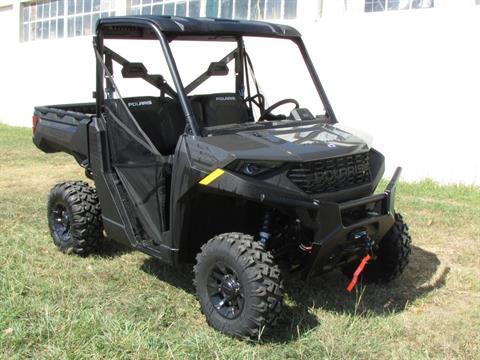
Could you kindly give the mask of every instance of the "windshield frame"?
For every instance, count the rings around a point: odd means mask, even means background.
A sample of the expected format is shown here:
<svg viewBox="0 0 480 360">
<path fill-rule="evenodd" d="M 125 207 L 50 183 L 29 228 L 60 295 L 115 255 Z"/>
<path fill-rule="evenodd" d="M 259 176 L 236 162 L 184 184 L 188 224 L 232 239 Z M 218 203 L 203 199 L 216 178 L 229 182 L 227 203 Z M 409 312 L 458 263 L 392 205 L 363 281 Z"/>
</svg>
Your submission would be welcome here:
<svg viewBox="0 0 480 360">
<path fill-rule="evenodd" d="M 128 19 L 128 24 L 120 23 L 132 27 L 132 29 L 142 29 L 150 31 L 149 36 L 154 36 L 159 42 L 173 81 L 180 105 L 184 113 L 188 125 L 192 134 L 196 136 L 204 136 L 204 129 L 201 123 L 196 118 L 182 82 L 180 74 L 170 47 L 170 42 L 174 41 L 191 40 L 216 41 L 237 41 L 237 50 L 240 55 L 236 57 L 236 92 L 243 86 L 245 81 L 244 48 L 243 39 L 244 35 L 249 37 L 272 38 L 281 39 L 294 42 L 298 48 L 306 66 L 311 79 L 324 106 L 326 114 L 330 122 L 337 122 L 335 115 L 324 89 L 320 81 L 304 43 L 301 37 L 283 36 L 275 35 L 275 36 L 236 33 L 228 34 L 204 34 L 199 35 L 195 34 L 165 34 L 155 21 L 149 21 L 150 19 L 132 17 Z M 103 46 L 103 39 L 106 38 L 141 40 L 141 37 L 132 36 L 132 32 L 123 32 L 113 35 L 109 32 L 108 35 L 103 34 L 101 24 L 97 23 L 96 35 L 94 38 L 94 47 L 102 56 L 104 55 Z M 97 115 L 100 115 L 104 104 L 103 91 L 104 82 L 103 69 L 97 58 Z"/>
</svg>

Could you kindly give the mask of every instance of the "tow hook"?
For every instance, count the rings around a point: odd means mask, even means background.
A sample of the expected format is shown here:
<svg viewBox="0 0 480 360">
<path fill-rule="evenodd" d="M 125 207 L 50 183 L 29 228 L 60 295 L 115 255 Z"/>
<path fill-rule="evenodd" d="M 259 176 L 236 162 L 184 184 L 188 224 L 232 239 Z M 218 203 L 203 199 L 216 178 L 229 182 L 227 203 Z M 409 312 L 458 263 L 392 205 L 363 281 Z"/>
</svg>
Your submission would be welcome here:
<svg viewBox="0 0 480 360">
<path fill-rule="evenodd" d="M 358 278 L 361 273 L 368 262 L 371 258 L 370 254 L 367 254 L 362 260 L 361 262 L 355 271 L 353 275 L 353 277 L 346 289 L 349 292 L 351 292 L 357 283 L 358 282 Z"/>
</svg>

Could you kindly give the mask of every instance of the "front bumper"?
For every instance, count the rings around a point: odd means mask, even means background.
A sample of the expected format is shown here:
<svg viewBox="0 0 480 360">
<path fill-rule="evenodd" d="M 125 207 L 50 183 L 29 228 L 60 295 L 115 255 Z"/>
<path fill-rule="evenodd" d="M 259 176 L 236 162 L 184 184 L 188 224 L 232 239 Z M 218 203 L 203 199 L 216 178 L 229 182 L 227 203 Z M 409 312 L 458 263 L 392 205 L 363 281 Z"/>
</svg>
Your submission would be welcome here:
<svg viewBox="0 0 480 360">
<path fill-rule="evenodd" d="M 373 195 L 354 200 L 341 203 L 322 203 L 313 218 L 304 213 L 300 218 L 302 222 L 310 220 L 315 229 L 312 253 L 305 268 L 305 275 L 309 276 L 330 270 L 359 257 L 365 255 L 366 248 L 360 243 L 356 244 L 353 235 L 361 231 L 366 230 L 373 241 L 378 244 L 394 224 L 394 207 L 395 189 L 401 173 L 402 168 L 398 167 L 383 193 Z M 361 214 L 361 216 L 349 216 L 349 214 Z"/>
<path fill-rule="evenodd" d="M 352 235 L 360 231 L 367 231 L 372 240 L 378 244 L 394 223 L 394 199 L 396 186 L 402 170 L 398 167 L 383 193 L 368 196 L 340 203 L 322 200 L 314 200 L 304 194 L 288 191 L 278 187 L 273 187 L 262 182 L 249 179 L 229 171 L 222 171 L 222 175 L 206 186 L 201 187 L 206 191 L 219 192 L 223 194 L 246 199 L 284 210 L 287 213 L 300 219 L 302 225 L 313 233 L 313 247 L 304 268 L 305 276 L 309 276 L 335 268 L 359 256 L 358 250 L 363 251 L 363 256 L 366 248 L 356 247 L 352 240 Z M 351 258 L 345 258 L 347 254 Z"/>
</svg>

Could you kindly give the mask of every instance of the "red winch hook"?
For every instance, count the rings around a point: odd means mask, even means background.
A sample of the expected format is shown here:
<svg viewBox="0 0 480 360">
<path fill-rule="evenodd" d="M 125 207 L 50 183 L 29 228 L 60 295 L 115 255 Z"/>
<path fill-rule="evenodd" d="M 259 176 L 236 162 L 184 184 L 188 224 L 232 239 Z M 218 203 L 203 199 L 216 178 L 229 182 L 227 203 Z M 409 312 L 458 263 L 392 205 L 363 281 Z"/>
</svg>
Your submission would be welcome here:
<svg viewBox="0 0 480 360">
<path fill-rule="evenodd" d="M 362 260 L 357 268 L 354 273 L 351 281 L 347 287 L 346 290 L 349 292 L 351 292 L 357 283 L 359 275 L 360 275 L 367 263 L 372 257 L 371 258 L 370 254 L 367 254 Z"/>
</svg>

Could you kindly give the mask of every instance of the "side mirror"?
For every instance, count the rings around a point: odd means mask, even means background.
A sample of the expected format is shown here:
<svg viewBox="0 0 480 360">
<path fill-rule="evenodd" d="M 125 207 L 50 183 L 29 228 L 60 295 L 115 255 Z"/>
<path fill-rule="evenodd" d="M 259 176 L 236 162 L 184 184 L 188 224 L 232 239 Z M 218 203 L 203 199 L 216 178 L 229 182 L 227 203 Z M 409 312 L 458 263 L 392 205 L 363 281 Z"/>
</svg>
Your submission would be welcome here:
<svg viewBox="0 0 480 360">
<path fill-rule="evenodd" d="M 146 67 L 141 63 L 126 63 L 122 68 L 121 72 L 123 77 L 126 78 L 142 78 L 146 77 L 148 73 Z"/>
<path fill-rule="evenodd" d="M 224 76 L 228 75 L 229 71 L 228 67 L 225 63 L 221 62 L 212 62 L 209 66 L 207 73 L 208 76 Z"/>
</svg>

